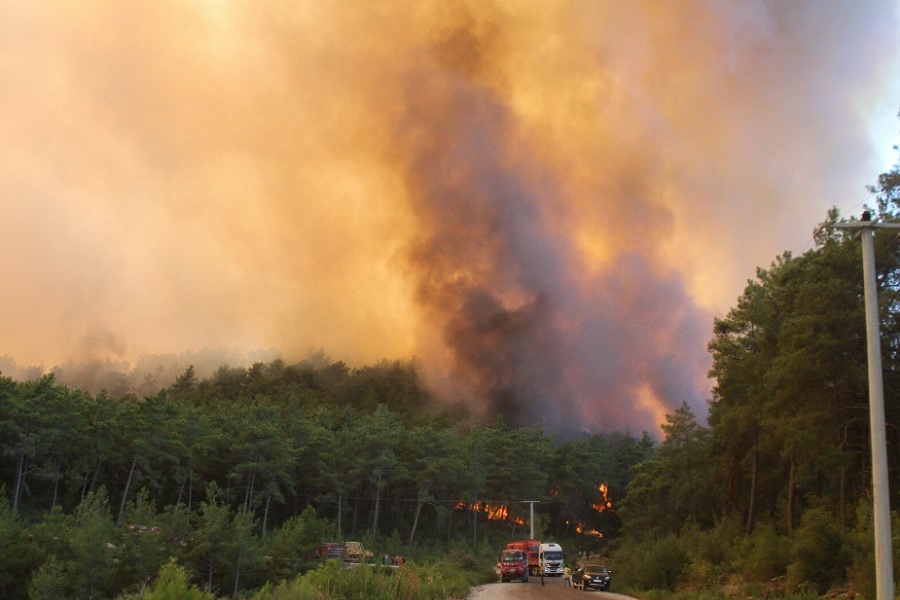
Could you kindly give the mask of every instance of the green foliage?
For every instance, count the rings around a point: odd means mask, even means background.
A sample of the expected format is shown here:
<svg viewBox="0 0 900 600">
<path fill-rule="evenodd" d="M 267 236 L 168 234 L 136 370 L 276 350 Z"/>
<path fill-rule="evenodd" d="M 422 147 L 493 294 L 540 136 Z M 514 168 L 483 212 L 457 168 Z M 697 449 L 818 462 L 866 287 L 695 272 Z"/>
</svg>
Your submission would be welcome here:
<svg viewBox="0 0 900 600">
<path fill-rule="evenodd" d="M 115 576 L 118 568 L 121 530 L 116 529 L 104 488 L 96 493 L 90 493 L 79 505 L 74 514 L 68 540 L 70 547 L 70 565 L 68 569 L 75 596 L 88 598 L 110 596 L 116 594 Z"/>
<path fill-rule="evenodd" d="M 843 580 L 848 561 L 844 545 L 844 537 L 834 521 L 833 516 L 822 507 L 814 507 L 805 512 L 796 536 L 793 548 L 794 561 L 787 569 L 788 584 L 797 590 L 809 586 L 818 593 L 825 593 L 833 585 Z"/>
<path fill-rule="evenodd" d="M 0 598 L 15 599 L 26 597 L 27 588 L 26 581 L 20 576 L 24 572 L 28 572 L 34 559 L 32 555 L 32 545 L 28 542 L 25 531 L 25 525 L 18 515 L 12 511 L 8 500 L 3 494 L 4 488 L 0 485 L 0 558 Z"/>
<path fill-rule="evenodd" d="M 139 596 L 142 600 L 214 600 L 214 596 L 204 592 L 195 585 L 191 584 L 186 570 L 173 562 L 169 562 L 160 569 L 158 579 L 150 589 Z"/>
<path fill-rule="evenodd" d="M 740 573 L 746 578 L 752 581 L 766 582 L 785 575 L 792 558 L 791 556 L 792 542 L 786 537 L 777 533 L 773 524 L 767 523 L 757 528 L 752 535 L 745 536 L 738 548 L 738 558 L 736 564 Z"/>
<path fill-rule="evenodd" d="M 629 484 L 626 499 L 619 505 L 619 512 L 627 524 L 625 530 L 628 535 L 644 539 L 650 539 L 680 532 L 682 528 L 694 526 L 711 527 L 723 509 L 717 499 L 722 495 L 717 493 L 716 470 L 717 463 L 713 456 L 710 431 L 700 427 L 687 404 L 683 403 L 673 415 L 667 415 L 663 430 L 666 436 L 655 457 L 633 467 L 633 478 Z"/>
<path fill-rule="evenodd" d="M 309 505 L 299 516 L 288 519 L 271 537 L 265 548 L 265 553 L 269 558 L 266 581 L 288 580 L 316 566 L 316 552 L 323 539 L 334 539 L 334 526 L 324 519 L 318 519 L 313 508 Z"/>
<path fill-rule="evenodd" d="M 252 596 L 252 600 L 318 600 L 322 598 L 333 600 L 355 600 L 361 598 L 369 600 L 444 600 L 467 597 L 472 586 L 496 580 L 494 571 L 475 573 L 461 569 L 455 561 L 444 561 L 426 566 L 408 564 L 396 570 L 376 566 L 372 567 L 363 565 L 347 569 L 332 560 L 318 568 L 292 580 L 264 586 Z"/>
<path fill-rule="evenodd" d="M 689 563 L 686 546 L 674 533 L 654 540 L 647 540 L 623 546 L 616 551 L 614 568 L 615 586 L 644 590 L 657 589 L 675 591 L 677 583 L 684 573 Z"/>
<path fill-rule="evenodd" d="M 69 583 L 69 574 L 59 560 L 52 556 L 34 572 L 28 585 L 28 597 L 33 600 L 66 600 L 73 597 Z"/>
<path fill-rule="evenodd" d="M 870 501 L 860 500 L 857 504 L 855 514 L 856 518 L 854 527 L 846 535 L 848 551 L 852 557 L 852 563 L 848 568 L 848 582 L 850 589 L 857 591 L 865 598 L 876 598 L 876 576 L 874 531 L 872 515 L 873 507 Z M 897 564 L 900 539 L 894 533 L 893 554 L 895 565 Z M 900 522 L 895 512 L 892 516 L 892 532 L 899 532 Z"/>
</svg>

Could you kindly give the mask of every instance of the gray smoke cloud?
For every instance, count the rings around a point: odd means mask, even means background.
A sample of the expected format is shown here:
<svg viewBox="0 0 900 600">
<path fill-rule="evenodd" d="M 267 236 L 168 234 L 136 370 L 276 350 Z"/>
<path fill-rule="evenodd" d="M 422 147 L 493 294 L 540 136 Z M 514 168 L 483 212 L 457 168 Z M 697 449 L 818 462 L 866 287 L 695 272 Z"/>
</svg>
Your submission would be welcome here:
<svg viewBox="0 0 900 600">
<path fill-rule="evenodd" d="M 652 430 L 683 401 L 703 415 L 708 388 L 705 346 L 714 318 L 730 309 L 754 270 L 785 250 L 803 251 L 828 208 L 854 209 L 866 200 L 865 187 L 885 169 L 900 97 L 900 21 L 893 1 L 832 2 L 478 1 L 382 2 L 370 5 L 275 1 L 257 5 L 163 0 L 149 4 L 110 2 L 61 6 L 0 0 L 0 234 L 0 269 L 9 290 L 0 297 L 2 372 L 61 369 L 101 383 L 107 375 L 80 365 L 117 365 L 140 381 L 168 377 L 171 356 L 274 356 L 298 361 L 317 349 L 353 364 L 416 356 L 437 396 L 466 399 L 477 413 L 553 428 Z"/>
</svg>

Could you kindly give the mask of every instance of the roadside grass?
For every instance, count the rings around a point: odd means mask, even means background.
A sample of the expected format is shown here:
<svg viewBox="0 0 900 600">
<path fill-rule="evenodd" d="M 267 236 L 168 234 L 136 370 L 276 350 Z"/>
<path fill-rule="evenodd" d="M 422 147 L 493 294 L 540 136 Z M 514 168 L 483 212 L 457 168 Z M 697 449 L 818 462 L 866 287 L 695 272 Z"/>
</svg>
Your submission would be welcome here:
<svg viewBox="0 0 900 600">
<path fill-rule="evenodd" d="M 748 588 L 736 596 L 727 594 L 723 590 L 715 589 L 700 591 L 681 591 L 675 592 L 664 590 L 643 590 L 639 591 L 623 589 L 616 592 L 642 600 L 733 600 L 737 597 L 742 599 L 763 598 L 770 600 L 820 600 L 821 596 L 814 593 L 796 594 L 789 594 L 782 596 L 774 596 L 759 590 L 759 594 Z"/>
<path fill-rule="evenodd" d="M 420 565 L 408 563 L 397 569 L 375 565 L 364 565 L 348 568 L 336 561 L 328 561 L 317 568 L 291 580 L 267 584 L 257 591 L 236 596 L 249 600 L 436 600 L 463 599 L 468 596 L 472 587 L 497 580 L 492 568 L 480 567 L 463 556 L 452 554 L 437 563 Z M 142 593 L 119 597 L 120 600 L 212 600 L 229 596 L 208 594 L 188 582 L 187 574 L 181 566 L 170 563 L 161 569 L 156 585 Z"/>
</svg>

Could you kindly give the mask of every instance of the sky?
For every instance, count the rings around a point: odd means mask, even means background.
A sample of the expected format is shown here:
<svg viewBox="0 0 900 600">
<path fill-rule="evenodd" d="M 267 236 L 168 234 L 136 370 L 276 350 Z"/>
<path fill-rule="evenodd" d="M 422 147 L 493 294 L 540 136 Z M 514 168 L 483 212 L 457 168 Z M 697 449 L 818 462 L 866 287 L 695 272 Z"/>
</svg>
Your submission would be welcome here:
<svg viewBox="0 0 900 600">
<path fill-rule="evenodd" d="M 684 401 L 702 417 L 710 394 L 707 347 L 715 317 L 725 316 L 755 273 L 784 251 L 800 253 L 812 247 L 812 231 L 833 205 L 849 216 L 873 199 L 865 189 L 895 163 L 900 99 L 900 9 L 895 1 L 442 0 L 364 2 L 171 0 L 44 3 L 0 0 L 0 316 L 0 362 L 6 375 L 38 370 L 86 374 L 78 365 L 105 365 L 141 375 L 168 358 L 238 362 L 279 356 L 291 363 L 318 351 L 355 367 L 387 360 L 415 360 L 436 397 L 466 401 L 476 414 L 560 429 L 654 431 Z"/>
</svg>

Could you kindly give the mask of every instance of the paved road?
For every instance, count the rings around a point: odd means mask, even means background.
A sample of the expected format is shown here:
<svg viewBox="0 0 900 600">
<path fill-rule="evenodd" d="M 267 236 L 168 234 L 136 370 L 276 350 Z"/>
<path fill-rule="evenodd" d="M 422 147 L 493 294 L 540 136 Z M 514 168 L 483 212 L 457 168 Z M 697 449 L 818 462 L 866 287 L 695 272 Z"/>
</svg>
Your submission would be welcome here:
<svg viewBox="0 0 900 600">
<path fill-rule="evenodd" d="M 565 586 L 561 578 L 545 578 L 545 586 L 541 586 L 540 577 L 531 577 L 528 583 L 513 582 L 488 584 L 474 588 L 468 600 L 635 600 L 631 597 L 610 592 L 590 591 L 581 591 Z"/>
</svg>

